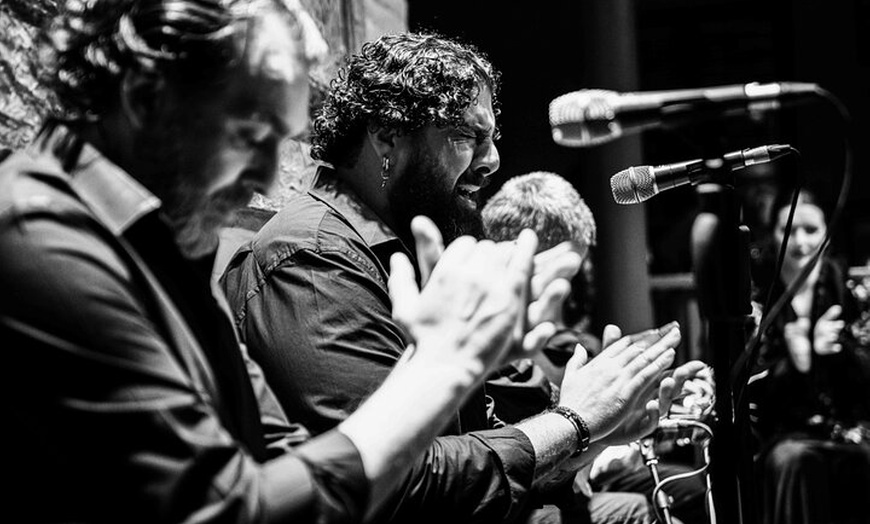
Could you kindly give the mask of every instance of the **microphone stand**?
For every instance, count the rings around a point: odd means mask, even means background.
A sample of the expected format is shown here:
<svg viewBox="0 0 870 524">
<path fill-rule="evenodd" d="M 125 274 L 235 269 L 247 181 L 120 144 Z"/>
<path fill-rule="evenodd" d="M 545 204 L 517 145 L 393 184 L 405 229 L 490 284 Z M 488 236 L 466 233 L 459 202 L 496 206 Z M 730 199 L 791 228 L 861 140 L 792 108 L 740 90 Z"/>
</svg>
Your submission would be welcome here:
<svg viewBox="0 0 870 524">
<path fill-rule="evenodd" d="M 658 462 L 658 457 L 655 451 L 655 446 L 654 439 L 650 437 L 639 440 L 640 446 L 640 452 L 643 458 L 645 464 L 649 469 L 654 481 L 654 485 L 658 486 L 661 482 L 660 476 L 657 468 Z M 671 498 L 662 488 L 656 494 L 655 500 L 653 502 L 661 512 L 664 522 L 659 524 L 673 524 L 673 520 L 670 512 Z"/>
<path fill-rule="evenodd" d="M 716 381 L 715 423 L 715 436 L 710 445 L 710 476 L 715 514 L 722 522 L 749 524 L 754 522 L 752 482 L 752 457 L 748 454 L 748 423 L 734 419 L 734 399 L 729 377 L 732 364 L 743 350 L 751 320 L 748 227 L 739 225 L 740 207 L 733 190 L 735 179 L 733 173 L 717 173 L 718 183 L 698 186 L 703 211 L 696 217 L 692 231 L 692 248 L 699 305 L 702 317 L 707 319 L 708 329 L 707 336 Z"/>
</svg>

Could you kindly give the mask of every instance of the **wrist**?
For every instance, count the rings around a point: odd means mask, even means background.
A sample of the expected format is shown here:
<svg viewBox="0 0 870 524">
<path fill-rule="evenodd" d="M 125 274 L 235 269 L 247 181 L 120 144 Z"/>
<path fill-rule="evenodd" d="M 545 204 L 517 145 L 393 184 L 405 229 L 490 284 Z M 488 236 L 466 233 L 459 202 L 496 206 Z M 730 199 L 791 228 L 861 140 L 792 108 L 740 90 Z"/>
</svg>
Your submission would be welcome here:
<svg viewBox="0 0 870 524">
<path fill-rule="evenodd" d="M 591 442 L 591 434 L 587 423 L 575 410 L 562 405 L 549 409 L 550 412 L 561 416 L 570 422 L 574 429 L 576 434 L 577 442 L 576 450 L 571 455 L 576 456 L 588 450 Z"/>
<path fill-rule="evenodd" d="M 411 345 L 406 348 L 406 352 L 393 372 L 413 375 L 416 380 L 421 380 L 440 389 L 447 387 L 447 389 L 457 388 L 464 389 L 472 387 L 483 378 L 485 367 L 481 359 L 472 358 L 457 351 L 452 351 L 443 344 L 427 343 L 423 341 L 415 345 Z"/>
</svg>

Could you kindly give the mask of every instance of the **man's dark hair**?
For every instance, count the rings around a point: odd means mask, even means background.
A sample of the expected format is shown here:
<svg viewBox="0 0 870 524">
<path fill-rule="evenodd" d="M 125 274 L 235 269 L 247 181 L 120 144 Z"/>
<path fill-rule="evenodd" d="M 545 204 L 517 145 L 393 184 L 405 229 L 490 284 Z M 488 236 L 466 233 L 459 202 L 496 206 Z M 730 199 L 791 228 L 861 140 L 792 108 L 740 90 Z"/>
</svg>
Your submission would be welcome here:
<svg viewBox="0 0 870 524">
<path fill-rule="evenodd" d="M 395 129 L 406 134 L 429 124 L 441 127 L 462 124 L 465 110 L 478 98 L 481 83 L 492 91 L 494 112 L 498 114 L 497 98 L 499 75 L 482 53 L 473 47 L 431 34 L 403 33 L 383 37 L 363 45 L 359 53 L 350 57 L 331 84 L 329 93 L 314 122 L 312 140 L 312 157 L 337 165 L 348 165 L 356 160 L 364 130 L 373 127 Z"/>
<path fill-rule="evenodd" d="M 281 1 L 229 0 L 67 0 L 43 36 L 44 57 L 47 65 L 44 81 L 54 88 L 66 118 L 84 118 L 100 115 L 112 101 L 125 71 L 132 69 L 157 72 L 180 86 L 192 89 L 218 87 L 242 56 L 249 29 L 243 22 L 265 5 L 276 7 L 291 20 L 295 31 L 296 16 Z"/>
</svg>

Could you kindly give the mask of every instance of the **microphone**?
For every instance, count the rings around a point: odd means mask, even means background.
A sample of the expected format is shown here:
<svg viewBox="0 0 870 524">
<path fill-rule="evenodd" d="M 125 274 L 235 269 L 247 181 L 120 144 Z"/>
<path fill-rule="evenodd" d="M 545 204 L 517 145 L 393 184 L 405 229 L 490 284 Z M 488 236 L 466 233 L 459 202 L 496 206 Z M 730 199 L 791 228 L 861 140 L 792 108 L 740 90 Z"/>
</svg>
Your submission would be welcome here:
<svg viewBox="0 0 870 524">
<path fill-rule="evenodd" d="M 789 154 L 792 150 L 791 146 L 775 144 L 741 150 L 725 154 L 722 158 L 706 160 L 698 159 L 677 163 L 658 166 L 641 166 L 631 167 L 618 173 L 612 177 L 610 182 L 613 196 L 616 203 L 625 205 L 643 202 L 663 191 L 689 184 L 696 185 L 710 180 L 723 171 L 734 171 L 749 166 L 769 162 Z"/>
<path fill-rule="evenodd" d="M 608 142 L 626 134 L 657 127 L 668 127 L 699 119 L 699 112 L 717 110 L 728 115 L 751 109 L 767 110 L 779 108 L 778 100 L 816 94 L 821 91 L 818 85 L 810 83 L 786 82 L 760 84 L 755 83 L 692 89 L 621 93 L 607 90 L 591 89 L 572 92 L 554 99 L 549 106 L 549 116 L 553 139 L 558 144 L 571 147 L 588 147 Z"/>
</svg>

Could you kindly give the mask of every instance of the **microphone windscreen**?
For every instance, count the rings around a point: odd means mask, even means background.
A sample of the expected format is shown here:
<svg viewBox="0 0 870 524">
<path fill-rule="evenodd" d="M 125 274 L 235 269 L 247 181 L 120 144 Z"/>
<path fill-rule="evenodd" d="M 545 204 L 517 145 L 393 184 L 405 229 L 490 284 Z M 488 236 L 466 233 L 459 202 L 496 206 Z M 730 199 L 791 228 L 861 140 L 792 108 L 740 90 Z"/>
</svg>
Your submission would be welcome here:
<svg viewBox="0 0 870 524">
<path fill-rule="evenodd" d="M 631 167 L 618 173 L 611 178 L 611 188 L 614 199 L 616 203 L 625 205 L 639 203 L 644 201 L 652 197 L 657 193 L 653 171 L 651 166 L 640 166 L 636 167 Z"/>
<path fill-rule="evenodd" d="M 570 147 L 588 147 L 608 142 L 620 136 L 622 132 L 618 123 L 614 121 L 615 117 L 615 109 L 621 95 L 611 91 L 596 89 L 587 89 L 568 93 L 558 97 L 551 102 L 549 108 L 549 119 L 552 130 L 553 139 L 557 144 Z"/>
</svg>

